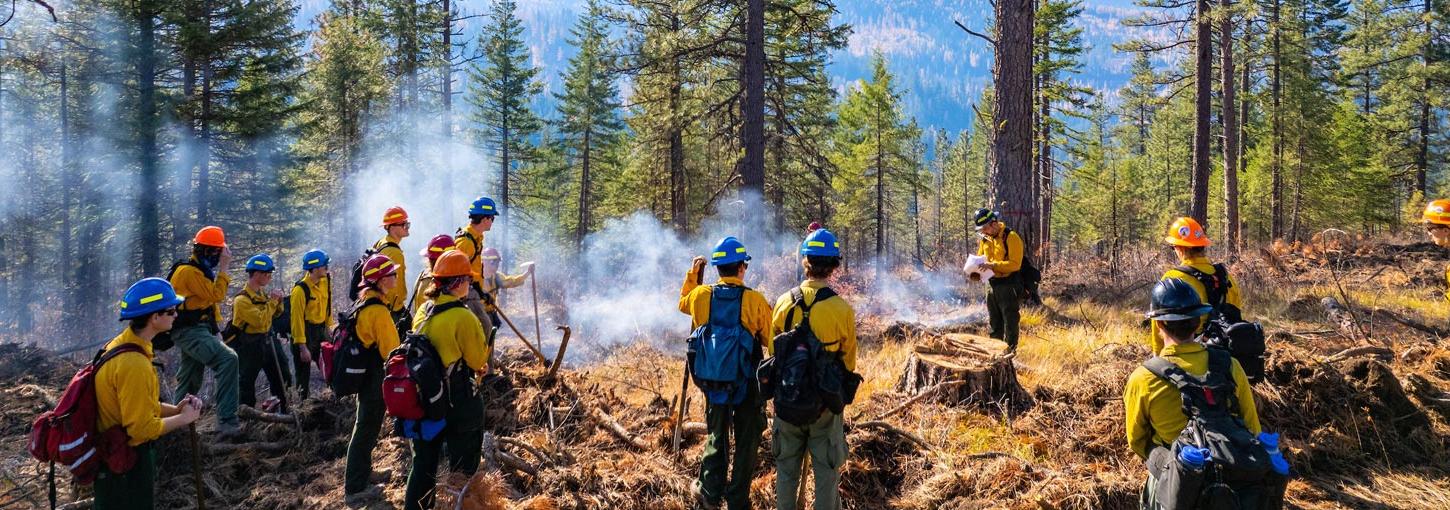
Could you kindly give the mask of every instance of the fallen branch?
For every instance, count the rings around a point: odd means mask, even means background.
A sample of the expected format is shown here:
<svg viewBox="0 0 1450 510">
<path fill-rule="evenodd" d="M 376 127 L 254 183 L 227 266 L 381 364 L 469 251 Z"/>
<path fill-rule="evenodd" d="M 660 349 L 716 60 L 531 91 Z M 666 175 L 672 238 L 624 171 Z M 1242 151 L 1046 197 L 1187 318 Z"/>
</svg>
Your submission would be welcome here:
<svg viewBox="0 0 1450 510">
<path fill-rule="evenodd" d="M 1371 355 L 1386 359 L 1392 359 L 1394 352 L 1387 348 L 1375 346 L 1360 346 L 1362 347 L 1349 348 L 1331 356 L 1325 360 L 1328 363 L 1346 360 L 1352 358 L 1367 355 Z"/>
<path fill-rule="evenodd" d="M 536 477 L 538 473 L 538 469 L 527 462 L 516 456 L 499 449 L 496 453 L 496 458 L 502 466 Z"/>
<path fill-rule="evenodd" d="M 699 436 L 703 436 L 708 434 L 708 427 L 705 423 L 697 422 L 687 422 L 681 426 L 681 434 L 688 437 Z"/>
<path fill-rule="evenodd" d="M 87 498 L 85 499 L 79 500 L 61 505 L 57 506 L 57 510 L 88 510 L 94 507 L 94 498 Z"/>
<path fill-rule="evenodd" d="M 855 427 L 864 429 L 868 428 L 872 428 L 895 434 L 911 441 L 927 451 L 934 451 L 934 448 L 924 440 L 917 436 L 909 432 L 900 429 L 884 421 L 868 421 L 866 422 L 856 423 Z"/>
<path fill-rule="evenodd" d="M 902 412 L 914 404 L 924 399 L 929 398 L 949 388 L 954 388 L 967 382 L 963 380 L 952 380 L 939 383 L 927 389 L 896 407 L 873 418 L 873 421 L 879 421 Z M 858 415 L 856 419 L 862 418 Z"/>
<path fill-rule="evenodd" d="M 1397 323 L 1418 331 L 1441 338 L 1450 337 L 1450 331 L 1421 323 L 1389 310 L 1378 310 L 1378 311 Z"/>
<path fill-rule="evenodd" d="M 539 461 L 541 466 L 547 466 L 554 463 L 553 458 L 545 453 L 541 450 L 521 440 L 509 437 L 497 437 L 498 443 L 515 447 L 525 451 L 529 453 Z"/>
<path fill-rule="evenodd" d="M 298 420 L 295 415 L 271 413 L 264 412 L 248 406 L 239 406 L 237 412 L 238 418 L 270 423 L 293 424 Z"/>
<path fill-rule="evenodd" d="M 630 433 L 629 430 L 612 417 L 603 411 L 597 408 L 592 408 L 590 416 L 596 423 L 600 427 L 613 435 L 628 445 L 642 451 L 648 449 L 648 444 L 642 439 Z"/>
<path fill-rule="evenodd" d="M 569 341 L 571 334 L 571 328 L 567 325 L 561 325 L 555 328 L 564 332 L 557 352 L 556 353 L 553 363 L 550 367 L 548 374 L 548 379 L 553 379 L 556 375 L 562 363 Z"/>
</svg>

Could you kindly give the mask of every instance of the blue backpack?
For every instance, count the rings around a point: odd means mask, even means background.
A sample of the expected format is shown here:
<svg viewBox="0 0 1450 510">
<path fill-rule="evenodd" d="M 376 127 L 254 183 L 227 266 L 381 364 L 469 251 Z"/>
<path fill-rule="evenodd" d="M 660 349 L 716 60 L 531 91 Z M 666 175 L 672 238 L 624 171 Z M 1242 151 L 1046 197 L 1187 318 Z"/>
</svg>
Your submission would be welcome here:
<svg viewBox="0 0 1450 510">
<path fill-rule="evenodd" d="M 688 365 L 695 383 L 705 394 L 708 402 L 713 405 L 737 405 L 743 402 L 749 384 L 755 379 L 756 365 L 758 358 L 757 341 L 745 328 L 741 320 L 742 297 L 748 288 L 734 285 L 716 284 L 711 295 L 709 321 L 694 330 L 688 340 Z"/>
</svg>

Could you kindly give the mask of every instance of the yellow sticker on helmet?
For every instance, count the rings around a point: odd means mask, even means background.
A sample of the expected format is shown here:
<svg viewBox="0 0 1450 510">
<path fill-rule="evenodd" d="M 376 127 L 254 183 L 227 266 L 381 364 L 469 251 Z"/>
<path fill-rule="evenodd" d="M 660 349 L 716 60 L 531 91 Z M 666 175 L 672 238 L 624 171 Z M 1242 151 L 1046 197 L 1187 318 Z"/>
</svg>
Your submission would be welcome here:
<svg viewBox="0 0 1450 510">
<path fill-rule="evenodd" d="M 720 252 L 713 252 L 712 257 L 713 258 L 719 258 L 724 257 L 728 254 L 727 253 L 722 251 Z"/>
<path fill-rule="evenodd" d="M 825 247 L 825 243 L 821 241 L 808 241 L 807 244 L 808 247 Z"/>
<path fill-rule="evenodd" d="M 154 295 L 142 298 L 139 302 L 139 304 L 145 305 L 153 302 L 161 300 L 163 297 L 163 293 Z"/>
</svg>

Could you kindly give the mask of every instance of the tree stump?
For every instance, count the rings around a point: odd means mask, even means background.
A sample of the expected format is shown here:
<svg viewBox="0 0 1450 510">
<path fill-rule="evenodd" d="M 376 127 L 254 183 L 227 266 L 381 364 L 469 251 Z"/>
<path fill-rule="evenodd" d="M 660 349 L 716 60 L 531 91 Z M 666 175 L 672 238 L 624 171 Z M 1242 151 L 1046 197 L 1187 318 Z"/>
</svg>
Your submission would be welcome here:
<svg viewBox="0 0 1450 510">
<path fill-rule="evenodd" d="M 927 339 L 916 345 L 897 384 L 897 391 L 914 396 L 929 391 L 937 393 L 924 399 L 950 405 L 968 405 L 986 408 L 998 408 L 1002 406 L 1018 409 L 1029 404 L 1031 396 L 1018 384 L 1012 355 L 999 354 L 1001 341 L 970 334 L 949 334 Z"/>
</svg>

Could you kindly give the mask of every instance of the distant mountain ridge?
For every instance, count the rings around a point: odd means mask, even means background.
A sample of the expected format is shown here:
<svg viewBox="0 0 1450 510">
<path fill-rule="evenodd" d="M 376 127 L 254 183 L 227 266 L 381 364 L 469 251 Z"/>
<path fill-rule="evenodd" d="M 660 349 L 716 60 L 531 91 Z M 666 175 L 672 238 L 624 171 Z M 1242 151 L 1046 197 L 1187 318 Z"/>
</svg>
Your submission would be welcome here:
<svg viewBox="0 0 1450 510">
<path fill-rule="evenodd" d="M 967 34 L 952 23 L 955 19 L 978 31 L 985 31 L 992 19 L 991 6 L 986 0 L 837 0 L 838 21 L 852 25 L 853 32 L 847 47 L 837 52 L 828 68 L 833 83 L 842 91 L 856 80 L 870 78 L 870 56 L 878 50 L 884 53 L 904 95 L 907 113 L 916 117 L 923 127 L 942 128 L 954 133 L 972 125 L 972 105 L 991 80 L 991 54 L 985 42 Z M 1140 12 L 1129 0 L 1087 0 L 1080 21 L 1086 50 L 1082 73 L 1070 79 L 1110 94 L 1127 83 L 1129 55 L 1116 52 L 1112 46 L 1144 32 L 1140 29 L 1121 26 L 1121 21 Z M 567 44 L 569 30 L 584 7 L 584 0 L 527 0 L 517 3 L 535 65 L 541 66 L 551 92 L 560 89 L 559 76 L 575 50 Z M 316 15 L 327 7 L 326 0 L 304 0 L 297 25 L 309 28 Z M 481 16 L 463 22 L 464 39 L 473 43 L 487 18 Z M 458 3 L 463 14 L 481 14 L 487 11 L 490 0 L 463 0 Z M 552 116 L 553 97 L 546 95 L 538 102 L 544 116 Z M 1161 57 L 1159 65 L 1167 65 L 1168 57 Z"/>
</svg>

